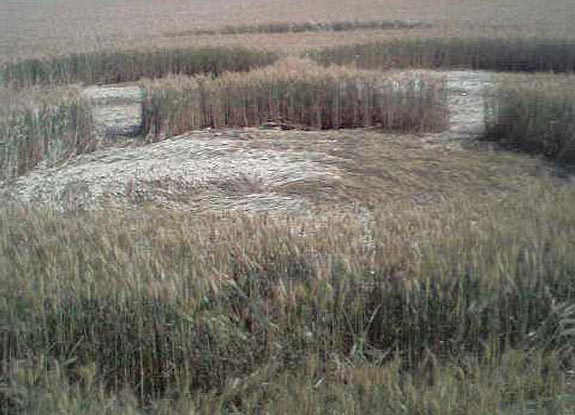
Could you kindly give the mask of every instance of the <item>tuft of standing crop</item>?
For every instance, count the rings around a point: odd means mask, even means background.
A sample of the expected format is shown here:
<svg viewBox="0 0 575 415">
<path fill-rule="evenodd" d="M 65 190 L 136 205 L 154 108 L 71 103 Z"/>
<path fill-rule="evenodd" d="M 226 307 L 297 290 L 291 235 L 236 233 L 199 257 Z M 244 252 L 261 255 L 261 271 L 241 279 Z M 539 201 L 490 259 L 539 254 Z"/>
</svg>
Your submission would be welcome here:
<svg viewBox="0 0 575 415">
<path fill-rule="evenodd" d="M 217 74 L 227 71 L 246 71 L 256 67 L 268 65 L 276 61 L 278 57 L 276 53 L 239 48 L 198 47 L 192 48 L 147 49 L 139 50 L 118 50 L 84 53 L 80 53 L 14 62 L 7 64 L 4 71 L 4 82 L 6 86 L 22 88 L 37 85 L 57 85 L 73 83 L 92 84 L 106 84 L 133 81 L 146 77 L 153 78 L 174 74 L 194 75 L 199 74 Z"/>
<path fill-rule="evenodd" d="M 310 61 L 291 58 L 283 60 L 273 66 L 246 73 L 227 73 L 215 79 L 208 76 L 186 77 L 175 77 L 142 83 L 147 95 L 144 101 L 144 132 L 155 135 L 162 134 L 173 135 L 196 129 L 210 128 L 259 126 L 269 121 L 281 121 L 298 128 L 329 129 L 373 127 L 388 131 L 404 131 L 415 132 L 440 131 L 446 127 L 448 116 L 444 78 L 421 72 L 397 73 L 385 73 L 338 67 L 321 68 Z"/>
<path fill-rule="evenodd" d="M 541 154 L 552 160 L 562 162 L 575 162 L 575 76 L 571 75 L 529 74 L 531 75 L 508 75 L 500 76 L 492 97 L 487 103 L 487 126 L 486 139 L 497 141 L 505 146 L 511 147 L 533 154 Z"/>
<path fill-rule="evenodd" d="M 72 156 L 93 150 L 97 144 L 93 129 L 92 110 L 89 102 L 81 93 L 80 89 L 73 87 L 52 89 L 38 88 L 18 92 L 11 91 L 3 96 L 0 111 L 0 178 L 5 179 L 23 174 L 42 162 L 56 162 Z"/>
</svg>

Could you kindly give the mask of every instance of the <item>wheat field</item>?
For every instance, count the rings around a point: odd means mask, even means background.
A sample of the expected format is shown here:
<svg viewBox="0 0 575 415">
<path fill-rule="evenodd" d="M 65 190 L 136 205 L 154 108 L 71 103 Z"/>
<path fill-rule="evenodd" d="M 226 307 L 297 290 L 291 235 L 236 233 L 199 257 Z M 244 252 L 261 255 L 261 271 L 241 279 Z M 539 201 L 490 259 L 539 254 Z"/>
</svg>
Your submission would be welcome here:
<svg viewBox="0 0 575 415">
<path fill-rule="evenodd" d="M 0 2 L 0 415 L 380 414 L 431 415 L 569 415 L 575 413 L 575 186 L 575 76 L 575 9 L 569 0 L 357 0 L 313 0 L 296 5 L 285 0 L 106 0 L 10 0 Z M 104 122 L 121 125 L 128 103 L 138 110 L 136 134 L 131 137 L 102 135 Z"/>
</svg>

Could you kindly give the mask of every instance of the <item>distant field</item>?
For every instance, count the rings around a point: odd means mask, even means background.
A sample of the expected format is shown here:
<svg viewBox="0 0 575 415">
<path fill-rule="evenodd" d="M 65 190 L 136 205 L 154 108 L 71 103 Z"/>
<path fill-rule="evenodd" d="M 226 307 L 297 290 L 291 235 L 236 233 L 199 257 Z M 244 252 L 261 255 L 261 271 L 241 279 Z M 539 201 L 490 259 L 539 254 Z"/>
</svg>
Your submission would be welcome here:
<svg viewBox="0 0 575 415">
<path fill-rule="evenodd" d="M 312 41 L 312 46 L 320 46 L 318 39 L 308 33 L 287 33 L 268 40 L 265 34 L 240 34 L 212 36 L 208 35 L 196 36 L 197 31 L 209 31 L 235 26 L 281 24 L 312 24 L 336 22 L 385 20 L 416 21 L 435 26 L 435 29 L 416 29 L 420 35 L 435 31 L 457 35 L 462 33 L 512 32 L 530 35 L 539 33 L 562 36 L 575 34 L 572 23 L 575 19 L 575 8 L 570 0 L 554 0 L 543 2 L 536 0 L 483 1 L 477 0 L 360 0 L 351 2 L 343 0 L 319 0 L 299 3 L 296 7 L 290 0 L 253 0 L 231 1 L 178 0 L 118 1 L 69 0 L 19 1 L 0 1 L 0 55 L 3 59 L 27 57 L 36 55 L 121 47 L 136 47 L 201 44 L 231 44 L 248 43 L 256 47 L 299 48 Z M 360 37 L 372 39 L 390 35 L 371 31 L 352 34 L 344 33 L 334 39 L 335 43 L 358 42 Z M 184 35 L 174 39 L 179 32 Z"/>
</svg>

